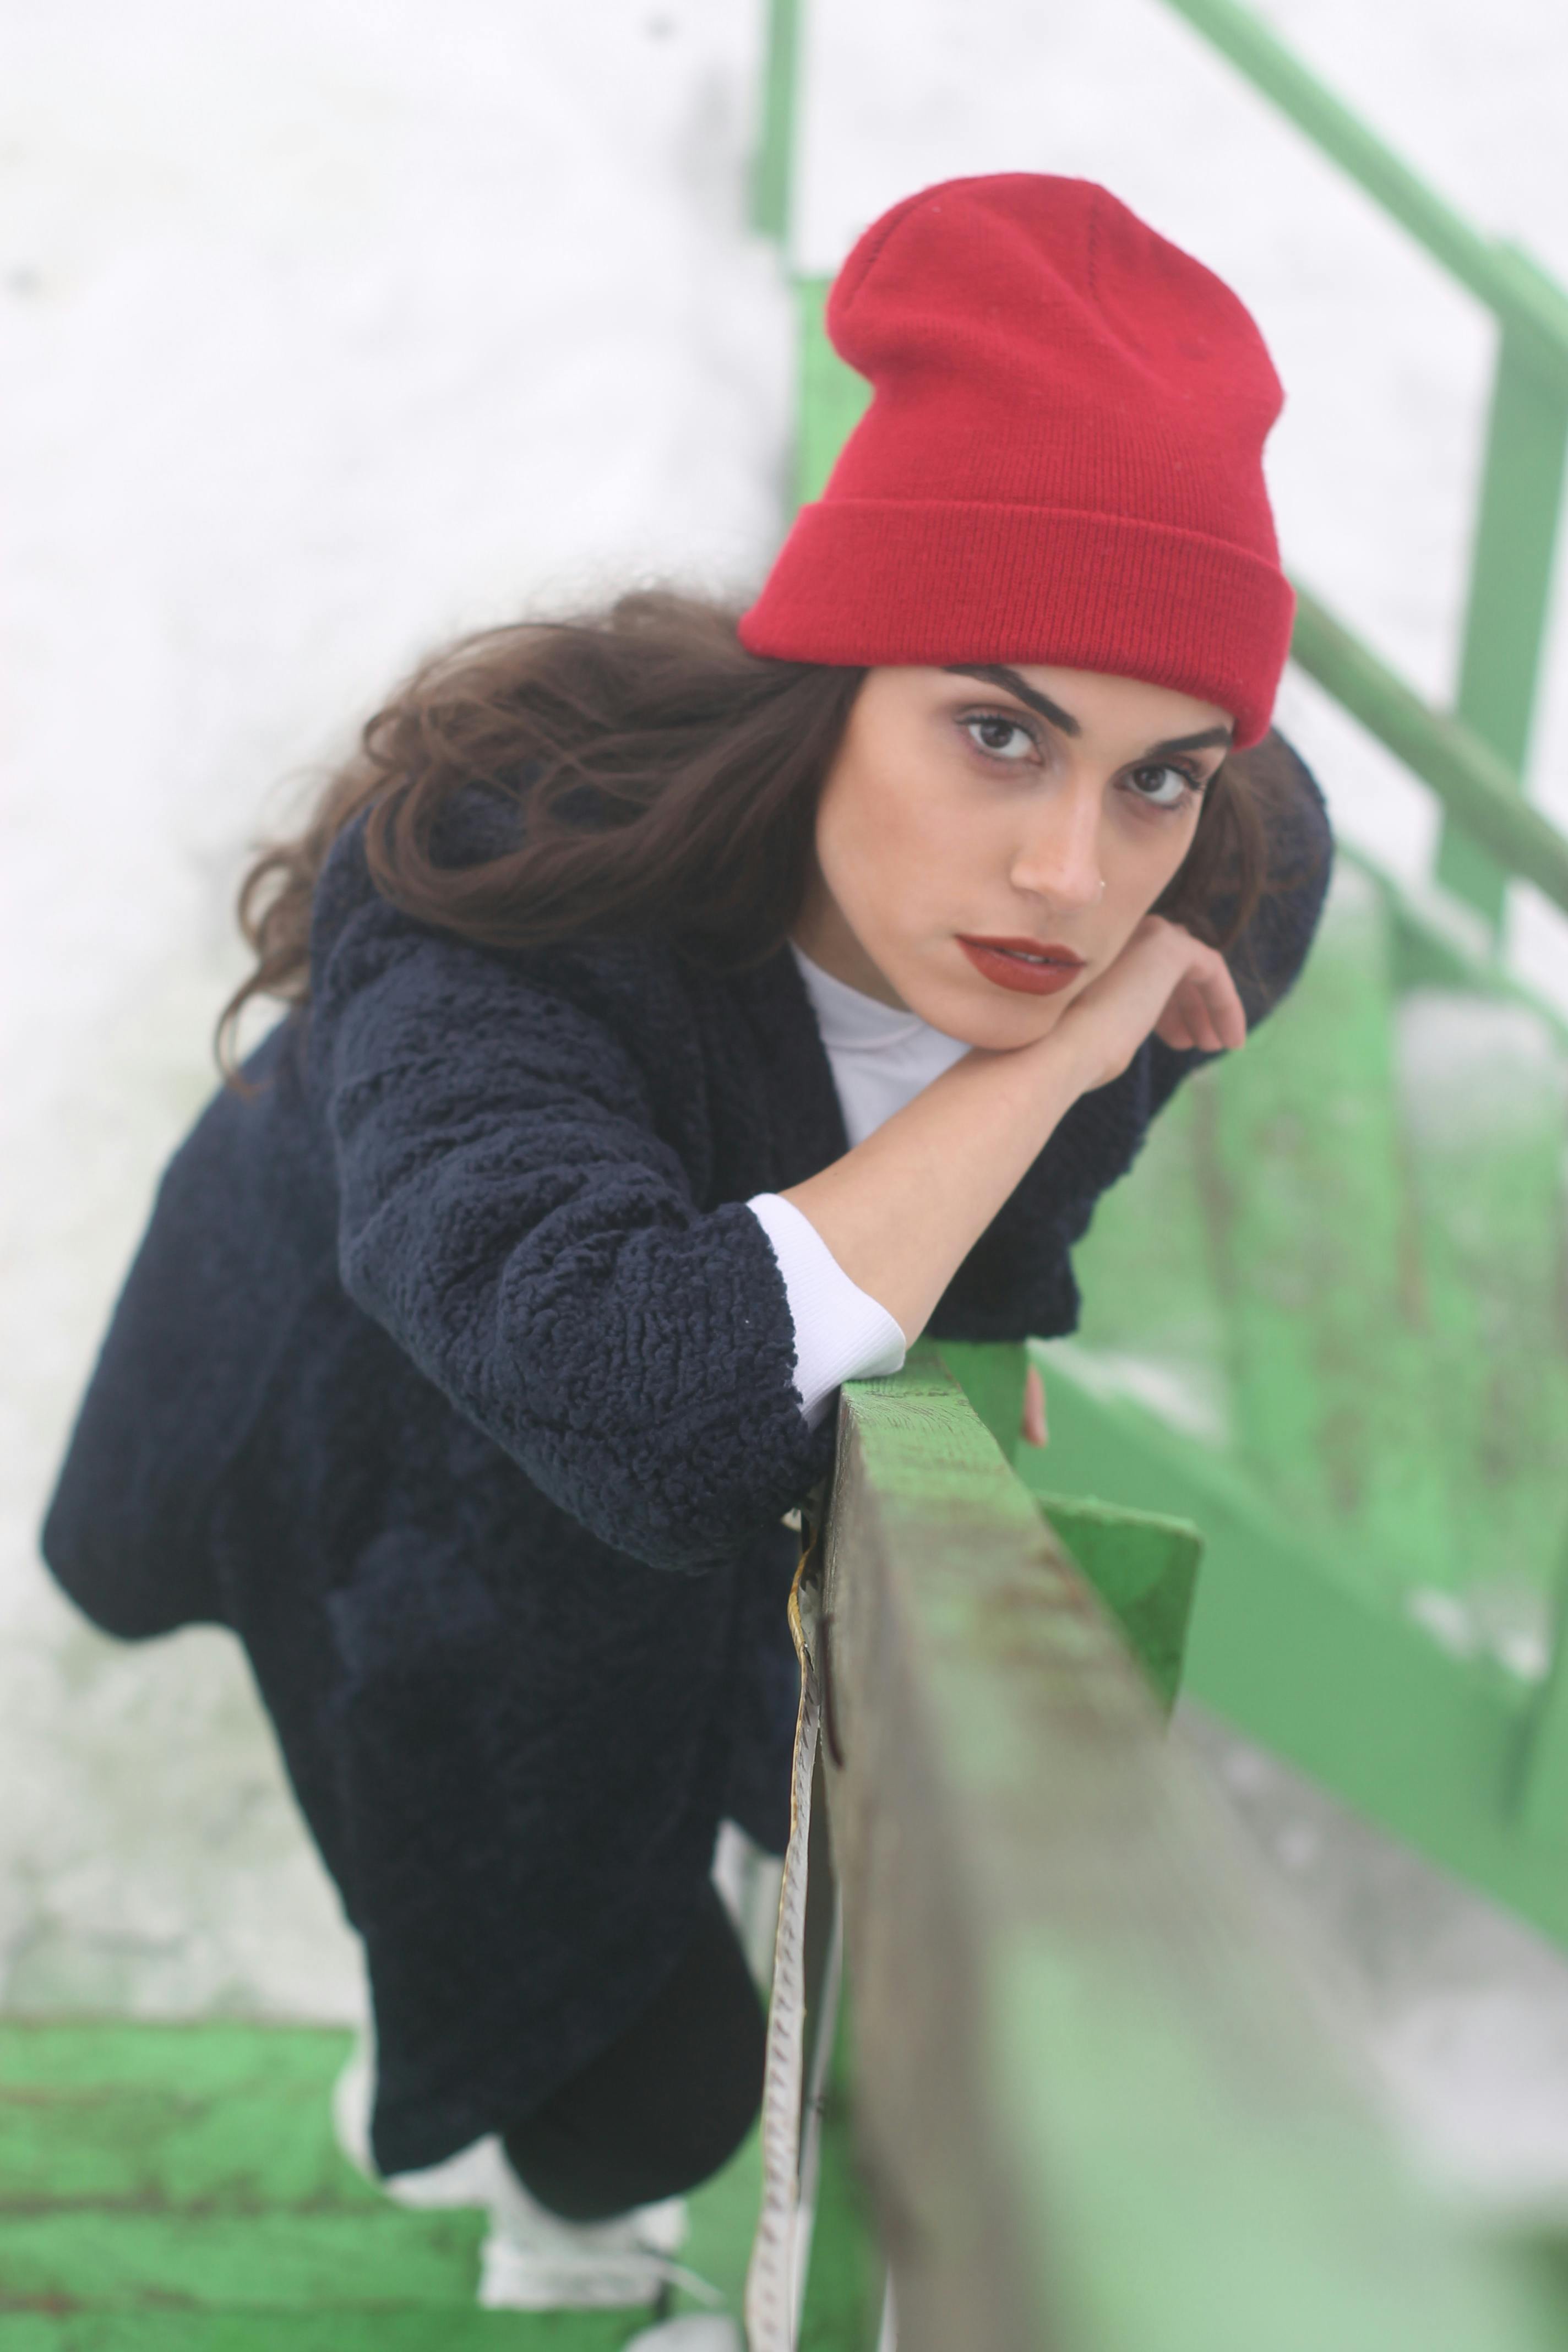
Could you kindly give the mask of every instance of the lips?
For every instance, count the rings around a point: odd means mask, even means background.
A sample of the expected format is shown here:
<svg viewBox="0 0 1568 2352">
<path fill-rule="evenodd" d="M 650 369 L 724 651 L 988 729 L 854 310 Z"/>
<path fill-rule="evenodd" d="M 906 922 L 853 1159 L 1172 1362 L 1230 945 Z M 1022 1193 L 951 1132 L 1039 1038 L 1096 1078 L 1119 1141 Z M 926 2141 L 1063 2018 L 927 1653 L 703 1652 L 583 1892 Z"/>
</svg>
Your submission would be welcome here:
<svg viewBox="0 0 1568 2352">
<path fill-rule="evenodd" d="M 1055 994 L 1071 984 L 1085 968 L 1085 960 L 1067 947 L 1027 938 L 972 938 L 960 936 L 957 942 L 975 970 L 994 984 L 1016 992 L 1042 995 Z"/>
</svg>

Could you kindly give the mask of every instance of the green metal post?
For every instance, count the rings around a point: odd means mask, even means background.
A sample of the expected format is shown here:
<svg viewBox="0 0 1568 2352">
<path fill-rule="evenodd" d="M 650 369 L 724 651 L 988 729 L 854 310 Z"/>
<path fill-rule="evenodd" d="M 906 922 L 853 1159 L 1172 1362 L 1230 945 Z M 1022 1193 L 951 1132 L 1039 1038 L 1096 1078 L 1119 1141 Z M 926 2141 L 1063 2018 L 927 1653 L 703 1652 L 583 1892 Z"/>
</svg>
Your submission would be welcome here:
<svg viewBox="0 0 1568 2352">
<path fill-rule="evenodd" d="M 752 226 L 760 234 L 785 246 L 789 236 L 801 23 L 801 0 L 770 0 L 767 44 L 764 73 L 762 135 L 754 160 L 752 197 Z"/>
<path fill-rule="evenodd" d="M 1499 350 L 1487 452 L 1475 539 L 1458 700 L 1458 716 L 1521 778 L 1525 771 L 1552 582 L 1568 437 L 1568 382 L 1541 366 L 1537 345 L 1525 329 L 1505 320 Z M 1450 821 L 1445 827 L 1436 866 L 1440 881 L 1479 910 L 1496 930 L 1500 925 L 1506 885 L 1505 869 Z"/>
</svg>

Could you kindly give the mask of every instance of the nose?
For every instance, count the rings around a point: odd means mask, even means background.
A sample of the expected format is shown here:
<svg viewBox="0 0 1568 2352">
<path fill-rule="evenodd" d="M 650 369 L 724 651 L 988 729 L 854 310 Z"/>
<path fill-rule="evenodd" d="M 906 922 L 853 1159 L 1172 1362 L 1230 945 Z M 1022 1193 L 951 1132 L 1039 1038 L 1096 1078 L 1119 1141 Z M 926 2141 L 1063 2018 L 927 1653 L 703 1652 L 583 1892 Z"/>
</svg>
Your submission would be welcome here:
<svg viewBox="0 0 1568 2352">
<path fill-rule="evenodd" d="M 1100 856 L 1102 804 L 1099 781 L 1087 776 L 1064 782 L 1031 812 L 1029 828 L 1016 850 L 1009 877 L 1017 890 L 1043 900 L 1052 909 L 1068 913 L 1094 906 L 1104 892 Z"/>
</svg>

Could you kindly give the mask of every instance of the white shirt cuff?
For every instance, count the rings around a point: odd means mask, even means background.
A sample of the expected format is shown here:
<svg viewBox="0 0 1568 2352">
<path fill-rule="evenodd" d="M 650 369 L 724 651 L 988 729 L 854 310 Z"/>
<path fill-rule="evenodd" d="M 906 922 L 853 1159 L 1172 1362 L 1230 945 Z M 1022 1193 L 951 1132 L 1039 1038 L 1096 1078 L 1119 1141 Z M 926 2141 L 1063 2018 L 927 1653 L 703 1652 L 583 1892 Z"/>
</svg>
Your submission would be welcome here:
<svg viewBox="0 0 1568 2352">
<path fill-rule="evenodd" d="M 845 1380 L 888 1376 L 900 1370 L 905 1360 L 906 1344 L 901 1329 L 887 1310 L 849 1279 L 807 1217 L 781 1196 L 763 1193 L 746 1202 L 768 1236 L 783 1277 L 795 1328 L 795 1360 L 794 1381 L 808 1426 L 815 1428 L 824 1417 L 833 1394 Z"/>
</svg>

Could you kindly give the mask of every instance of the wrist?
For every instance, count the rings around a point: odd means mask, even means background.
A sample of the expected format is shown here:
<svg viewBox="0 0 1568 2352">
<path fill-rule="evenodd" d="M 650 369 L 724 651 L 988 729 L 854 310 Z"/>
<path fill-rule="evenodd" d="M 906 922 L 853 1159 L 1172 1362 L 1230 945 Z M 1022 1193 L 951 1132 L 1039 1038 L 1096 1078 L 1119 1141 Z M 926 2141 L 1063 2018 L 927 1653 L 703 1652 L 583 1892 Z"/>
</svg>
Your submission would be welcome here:
<svg viewBox="0 0 1568 2352">
<path fill-rule="evenodd" d="M 1046 1036 L 1024 1051 L 1036 1058 L 1033 1080 L 1056 1104 L 1058 1117 L 1080 1097 L 1104 1081 L 1093 1047 L 1094 1040 L 1085 1033 L 1084 1025 L 1066 1018 Z"/>
</svg>

